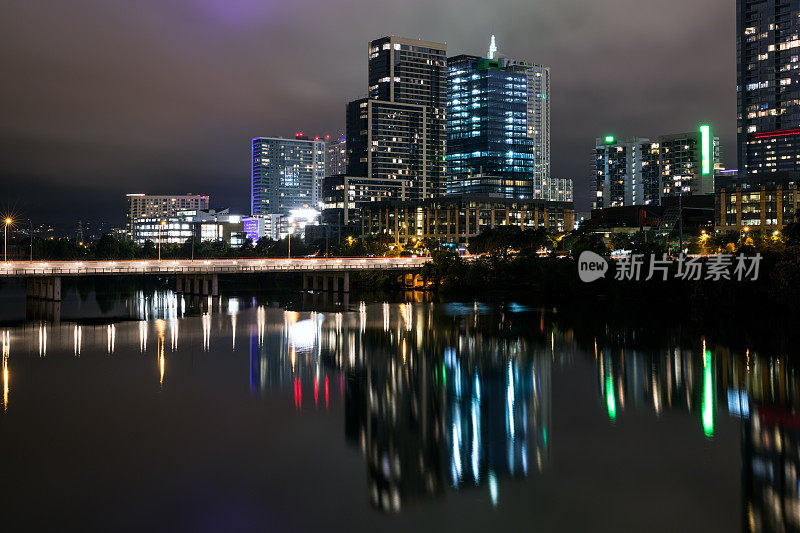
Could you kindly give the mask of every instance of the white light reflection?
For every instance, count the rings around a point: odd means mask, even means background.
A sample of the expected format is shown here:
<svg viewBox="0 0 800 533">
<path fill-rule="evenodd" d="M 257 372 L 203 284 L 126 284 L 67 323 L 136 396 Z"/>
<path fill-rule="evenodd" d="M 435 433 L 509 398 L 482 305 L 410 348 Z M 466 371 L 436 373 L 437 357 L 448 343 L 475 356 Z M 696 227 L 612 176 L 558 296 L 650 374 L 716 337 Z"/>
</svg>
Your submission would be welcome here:
<svg viewBox="0 0 800 533">
<path fill-rule="evenodd" d="M 77 325 L 74 328 L 74 356 L 81 356 L 82 338 L 82 327 Z"/>
<path fill-rule="evenodd" d="M 107 325 L 107 353 L 113 354 L 115 350 L 115 342 L 116 330 L 114 325 Z"/>
<path fill-rule="evenodd" d="M 47 352 L 47 329 L 45 325 L 40 325 L 38 330 L 39 338 L 39 356 L 41 357 L 46 356 Z"/>
<path fill-rule="evenodd" d="M 230 316 L 232 332 L 232 351 L 235 351 L 236 347 L 236 333 L 237 321 L 237 317 L 235 314 Z"/>
<path fill-rule="evenodd" d="M 479 467 L 479 455 L 481 443 L 480 428 L 480 408 L 481 394 L 479 377 L 476 372 L 475 377 L 475 385 L 471 405 L 472 433 L 472 452 L 471 454 L 473 475 L 475 484 L 478 485 L 480 480 Z"/>
<path fill-rule="evenodd" d="M 139 324 L 139 336 L 140 352 L 142 353 L 146 352 L 147 348 L 148 332 L 148 325 L 146 321 L 140 321 Z"/>
<path fill-rule="evenodd" d="M 265 310 L 264 306 L 259 306 L 257 310 L 257 318 L 258 338 L 258 342 L 259 346 L 262 346 L 264 341 L 265 325 Z"/>
<path fill-rule="evenodd" d="M 202 346 L 204 351 L 208 351 L 210 347 L 211 320 L 210 313 L 204 313 L 202 316 L 202 328 L 203 342 Z"/>
</svg>

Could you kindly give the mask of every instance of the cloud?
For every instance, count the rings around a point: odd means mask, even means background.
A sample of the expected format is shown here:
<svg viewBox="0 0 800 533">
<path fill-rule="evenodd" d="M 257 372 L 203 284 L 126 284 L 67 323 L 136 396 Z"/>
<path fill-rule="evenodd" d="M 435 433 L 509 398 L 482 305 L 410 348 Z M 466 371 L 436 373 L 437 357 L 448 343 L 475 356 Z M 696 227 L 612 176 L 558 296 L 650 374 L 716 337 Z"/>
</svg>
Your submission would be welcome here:
<svg viewBox="0 0 800 533">
<path fill-rule="evenodd" d="M 322 134 L 343 131 L 345 103 L 366 93 L 367 41 L 385 34 L 395 34 L 447 42 L 450 53 L 485 53 L 492 32 L 504 54 L 548 64 L 552 70 L 553 171 L 555 176 L 575 178 L 578 201 L 585 206 L 594 138 L 612 130 L 618 135 L 649 136 L 692 129 L 701 122 L 714 123 L 729 163 L 735 160 L 735 66 L 734 7 L 726 0 L 653 2 L 569 0 L 547 1 L 410 0 L 401 2 L 299 0 L 294 2 L 251 0 L 77 0 L 10 3 L 0 23 L 0 60 L 6 81 L 0 85 L 0 137 L 7 147 L 0 156 L 0 176 L 6 193 L 19 195 L 31 181 L 47 186 L 47 195 L 95 195 L 97 216 L 123 221 L 124 192 L 166 189 L 208 191 L 214 202 L 244 210 L 248 204 L 249 139 L 258 135 L 289 135 L 298 130 Z M 53 211 L 54 217 L 72 221 L 77 215 L 67 208 Z"/>
</svg>

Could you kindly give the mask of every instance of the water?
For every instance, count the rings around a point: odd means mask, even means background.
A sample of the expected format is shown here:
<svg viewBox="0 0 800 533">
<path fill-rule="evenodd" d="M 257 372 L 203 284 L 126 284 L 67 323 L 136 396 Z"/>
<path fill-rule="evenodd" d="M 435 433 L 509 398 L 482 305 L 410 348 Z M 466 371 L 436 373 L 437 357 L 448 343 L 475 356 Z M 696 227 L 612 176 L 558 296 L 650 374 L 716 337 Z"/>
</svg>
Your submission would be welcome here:
<svg viewBox="0 0 800 533">
<path fill-rule="evenodd" d="M 788 358 L 670 332 L 643 340 L 641 331 L 600 327 L 600 333 L 561 313 L 514 304 L 318 302 L 295 297 L 281 303 L 246 296 L 188 300 L 167 292 L 147 290 L 118 298 L 97 309 L 85 301 L 67 298 L 58 322 L 23 320 L 2 325 L 3 391 L 0 419 L 0 521 L 12 530 L 289 531 L 451 531 L 511 530 L 680 531 L 797 529 L 800 521 L 798 490 L 798 375 L 796 367 Z"/>
</svg>

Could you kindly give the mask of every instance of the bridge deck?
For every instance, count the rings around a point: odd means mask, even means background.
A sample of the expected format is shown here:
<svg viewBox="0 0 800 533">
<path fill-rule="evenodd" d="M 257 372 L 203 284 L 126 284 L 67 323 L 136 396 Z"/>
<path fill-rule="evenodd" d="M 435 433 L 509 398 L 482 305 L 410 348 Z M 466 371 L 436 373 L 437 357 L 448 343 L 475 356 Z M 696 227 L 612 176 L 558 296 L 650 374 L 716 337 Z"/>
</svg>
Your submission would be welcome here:
<svg viewBox="0 0 800 533">
<path fill-rule="evenodd" d="M 404 271 L 420 269 L 428 258 L 313 258 L 291 259 L 234 259 L 194 260 L 74 261 L 14 262 L 0 263 L 0 278 L 29 277 L 105 275 L 132 275 L 219 274 L 289 272 L 352 272 L 372 270 L 400 270 Z"/>
</svg>

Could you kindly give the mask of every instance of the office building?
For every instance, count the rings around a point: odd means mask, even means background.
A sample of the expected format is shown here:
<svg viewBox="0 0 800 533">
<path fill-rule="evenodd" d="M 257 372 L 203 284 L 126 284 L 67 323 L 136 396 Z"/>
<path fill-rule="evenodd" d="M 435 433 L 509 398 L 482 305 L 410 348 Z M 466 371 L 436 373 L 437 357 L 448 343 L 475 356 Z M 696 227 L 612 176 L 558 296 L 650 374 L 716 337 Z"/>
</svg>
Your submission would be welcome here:
<svg viewBox="0 0 800 533">
<path fill-rule="evenodd" d="M 633 205 L 658 205 L 664 197 L 688 196 L 714 193 L 714 174 L 719 167 L 719 139 L 712 136 L 710 127 L 705 125 L 694 132 L 662 136 L 655 139 L 633 137 L 621 139 L 611 136 L 596 139 L 595 158 L 595 197 L 592 204 L 595 209 Z"/>
<path fill-rule="evenodd" d="M 551 176 L 551 168 L 550 159 L 551 155 L 550 108 L 550 68 L 546 66 L 532 62 L 502 56 L 497 53 L 496 46 L 490 48 L 490 53 L 494 47 L 491 59 L 497 58 L 506 71 L 525 75 L 527 87 L 527 101 L 526 112 L 527 134 L 533 144 L 534 188 L 534 197 L 555 200 L 555 198 L 548 198 L 545 191 L 553 185 L 549 183 Z"/>
<path fill-rule="evenodd" d="M 524 230 L 544 229 L 555 232 L 571 231 L 574 226 L 574 208 L 572 203 L 548 201 L 540 199 L 515 199 L 501 198 L 485 195 L 450 195 L 439 198 L 417 202 L 386 201 L 366 206 L 362 209 L 361 235 L 389 234 L 398 246 L 407 246 L 423 239 L 433 239 L 441 243 L 466 244 L 468 240 L 486 230 L 502 226 L 517 226 Z"/>
<path fill-rule="evenodd" d="M 368 97 L 351 102 L 347 105 L 347 122 L 346 135 L 348 175 L 381 179 L 407 180 L 406 193 L 409 199 L 416 200 L 437 197 L 445 193 L 446 44 L 389 36 L 371 42 L 368 49 L 369 55 Z"/>
<path fill-rule="evenodd" d="M 390 199 L 399 199 L 405 197 L 406 180 L 384 179 L 340 175 L 326 178 L 323 183 L 323 209 L 322 218 L 325 223 L 336 226 L 357 224 L 360 219 L 362 209 L 370 204 Z"/>
<path fill-rule="evenodd" d="M 499 180 L 506 184 L 513 179 L 513 185 L 495 189 L 493 193 L 506 197 L 553 199 L 549 195 L 564 184 L 550 183 L 550 112 L 549 95 L 550 73 L 548 67 L 498 55 L 493 35 L 487 59 L 469 55 L 454 56 L 448 60 L 448 193 L 455 193 L 473 187 L 464 182 L 474 182 L 476 176 L 482 177 L 480 186 L 483 191 Z"/>
<path fill-rule="evenodd" d="M 527 79 L 525 75 L 506 71 L 498 61 L 467 55 L 460 55 L 448 59 L 447 167 L 448 193 L 453 193 L 464 187 L 464 183 L 474 176 L 491 177 L 514 182 L 528 181 L 527 189 L 500 187 L 497 191 L 506 195 L 512 193 L 524 198 L 533 196 L 533 179 L 534 173 L 533 142 L 527 135 Z M 484 186 L 489 184 L 492 180 L 484 180 Z"/>
<path fill-rule="evenodd" d="M 737 93 L 738 115 L 738 168 L 742 174 L 800 171 L 800 75 L 800 22 L 798 1 L 762 0 L 737 0 Z"/>
<path fill-rule="evenodd" d="M 326 166 L 325 177 L 345 174 L 347 171 L 347 162 L 346 139 L 345 133 L 337 137 L 332 137 L 329 135 L 325 135 L 326 153 Z"/>
<path fill-rule="evenodd" d="M 256 216 L 275 214 L 288 215 L 290 211 L 298 209 L 317 209 L 321 199 L 321 187 L 325 172 L 326 149 L 324 140 L 309 140 L 299 133 L 295 139 L 256 137 L 252 142 L 251 215 Z"/>
<path fill-rule="evenodd" d="M 209 210 L 209 196 L 188 194 L 182 195 L 163 195 L 129 194 L 125 196 L 128 201 L 128 226 L 129 236 L 132 236 L 133 223 L 137 220 L 144 218 L 158 218 L 162 219 L 176 215 L 178 211 L 191 209 L 200 210 Z"/>
<path fill-rule="evenodd" d="M 183 244 L 192 239 L 196 242 L 210 242 L 223 241 L 233 247 L 239 247 L 244 243 L 245 235 L 243 225 L 243 216 L 231 214 L 229 210 L 213 210 L 187 209 L 178 211 L 174 214 L 166 217 L 145 217 L 135 220 L 132 226 L 132 238 L 135 243 L 143 245 L 148 241 L 164 244 Z"/>
<path fill-rule="evenodd" d="M 715 229 L 722 232 L 732 231 L 739 232 L 746 231 L 768 235 L 781 230 L 788 224 L 793 222 L 800 197 L 798 195 L 798 173 L 790 172 L 768 172 L 760 174 L 748 174 L 719 180 L 715 193 Z"/>
</svg>

